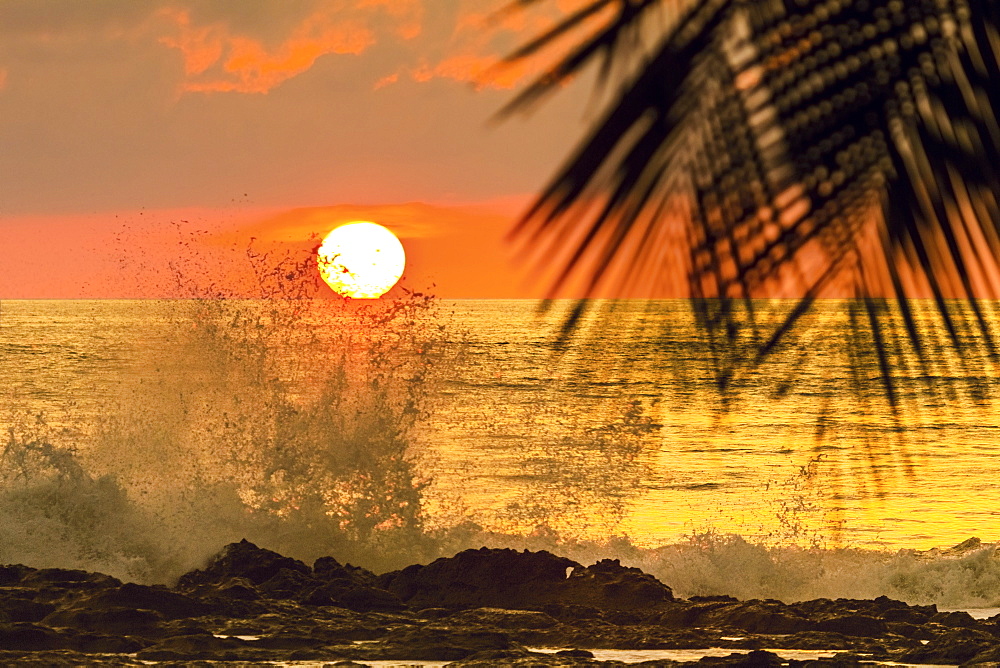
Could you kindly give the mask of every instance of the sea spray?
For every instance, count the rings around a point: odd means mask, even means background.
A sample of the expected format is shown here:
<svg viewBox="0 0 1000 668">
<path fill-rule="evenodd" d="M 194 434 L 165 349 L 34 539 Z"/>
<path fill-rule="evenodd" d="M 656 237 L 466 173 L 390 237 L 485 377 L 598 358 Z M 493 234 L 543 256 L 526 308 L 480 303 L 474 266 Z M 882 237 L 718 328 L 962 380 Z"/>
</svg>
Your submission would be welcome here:
<svg viewBox="0 0 1000 668">
<path fill-rule="evenodd" d="M 914 604 L 935 603 L 943 607 L 968 609 L 1000 606 L 1000 559 L 995 545 L 969 541 L 954 550 L 888 551 L 789 545 L 769 545 L 735 535 L 710 532 L 691 534 L 687 540 L 656 548 L 639 547 L 623 535 L 600 541 L 573 539 L 541 525 L 525 535 L 488 531 L 469 523 L 410 533 L 376 532 L 368 544 L 353 543 L 339 531 L 339 523 L 302 507 L 255 511 L 234 486 L 218 482 L 179 490 L 168 507 L 161 507 L 164 496 L 151 503 L 145 495 L 126 488 L 115 475 L 95 476 L 80 467 L 78 456 L 47 446 L 44 423 L 28 423 L 11 432 L 4 449 L 0 561 L 103 571 L 133 581 L 168 582 L 187 569 L 199 564 L 234 535 L 247 535 L 307 558 L 312 551 L 327 551 L 341 558 L 352 553 L 356 561 L 383 569 L 449 555 L 466 548 L 484 545 L 556 552 L 586 564 L 611 557 L 655 575 L 681 596 L 728 594 L 742 599 L 774 598 L 790 602 L 820 597 L 869 598 L 885 595 Z M 317 546 L 298 533 L 304 530 L 327 536 L 325 545 Z M 398 563 L 379 561 L 379 549 L 395 553 Z"/>
<path fill-rule="evenodd" d="M 203 299 L 122 303 L 142 328 L 122 370 L 93 393 L 102 398 L 86 417 L 87 427 L 70 431 L 48 427 L 43 418 L 12 418 L 3 457 L 4 479 L 0 502 L 6 512 L 0 535 L 3 561 L 101 570 L 131 580 L 162 583 L 199 564 L 225 543 L 245 537 L 306 560 L 329 554 L 381 569 L 404 565 L 424 556 L 428 541 L 423 531 L 422 488 L 411 443 L 413 425 L 427 414 L 430 374 L 449 355 L 443 331 L 433 316 L 434 299 L 411 291 L 392 301 L 353 302 L 336 299 Z"/>
<path fill-rule="evenodd" d="M 114 476 L 94 477 L 84 469 L 73 450 L 53 446 L 49 428 L 40 415 L 9 426 L 0 461 L 0 562 L 32 564 L 37 567 L 63 567 L 107 572 L 126 579 L 142 581 L 156 578 L 154 574 L 174 572 L 180 566 L 170 563 L 170 549 L 162 536 L 151 530 L 156 518 L 132 501 Z"/>
<path fill-rule="evenodd" d="M 378 567 L 402 565 L 404 545 L 418 555 L 422 538 L 421 482 L 410 451 L 410 431 L 423 412 L 429 371 L 440 352 L 423 314 L 429 303 L 421 294 L 402 301 L 363 305 L 329 301 L 295 302 L 216 302 L 195 304 L 189 321 L 182 320 L 169 354 L 147 361 L 136 382 L 125 386 L 121 406 L 100 422 L 96 439 L 84 455 L 90 469 L 118 477 L 134 497 L 154 507 L 162 525 L 181 538 L 179 550 L 203 557 L 223 543 L 244 537 L 305 560 L 334 553 Z"/>
<path fill-rule="evenodd" d="M 709 535 L 693 536 L 691 541 L 643 552 L 636 565 L 665 579 L 682 595 L 728 594 L 741 598 L 776 598 L 787 602 L 817 598 L 872 598 L 883 595 L 913 604 L 931 604 L 953 608 L 995 607 L 1000 604 L 1000 558 L 994 545 L 983 545 L 953 554 L 930 551 L 901 550 L 891 551 L 790 546 L 766 546 L 749 542 L 740 536 Z"/>
</svg>

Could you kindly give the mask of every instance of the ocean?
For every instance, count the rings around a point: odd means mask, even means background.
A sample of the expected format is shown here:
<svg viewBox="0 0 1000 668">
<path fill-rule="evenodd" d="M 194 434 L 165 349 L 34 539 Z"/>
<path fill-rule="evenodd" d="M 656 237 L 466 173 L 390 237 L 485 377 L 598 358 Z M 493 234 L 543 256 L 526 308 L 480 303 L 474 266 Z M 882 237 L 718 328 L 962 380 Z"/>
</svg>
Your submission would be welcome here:
<svg viewBox="0 0 1000 668">
<path fill-rule="evenodd" d="M 964 609 L 1000 607 L 1000 564 L 992 542 L 1000 535 L 995 485 L 1000 473 L 999 415 L 994 400 L 998 378 L 987 359 L 973 365 L 942 359 L 920 368 L 899 368 L 898 405 L 886 402 L 877 360 L 858 357 L 847 301 L 820 301 L 784 346 L 762 365 L 747 368 L 733 394 L 721 397 L 708 343 L 685 300 L 593 302 L 592 312 L 568 338 L 561 328 L 572 303 L 516 300 L 445 300 L 415 295 L 384 301 L 292 300 L 0 301 L 0 413 L 5 443 L 0 469 L 0 562 L 93 569 L 141 582 L 167 582 L 240 537 L 304 560 L 327 554 L 381 571 L 483 544 L 552 550 L 582 561 L 613 556 L 655 574 L 681 595 L 716 594 L 796 600 L 821 596 L 879 596 Z M 761 309 L 786 314 L 791 304 L 771 301 Z"/>
</svg>

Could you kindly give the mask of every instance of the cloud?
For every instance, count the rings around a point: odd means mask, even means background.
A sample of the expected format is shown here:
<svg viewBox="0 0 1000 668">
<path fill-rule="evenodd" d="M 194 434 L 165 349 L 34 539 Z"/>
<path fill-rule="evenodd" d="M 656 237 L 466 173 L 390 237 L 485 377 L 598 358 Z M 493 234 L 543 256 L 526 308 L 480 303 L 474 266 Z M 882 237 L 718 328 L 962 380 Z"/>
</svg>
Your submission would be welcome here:
<svg viewBox="0 0 1000 668">
<path fill-rule="evenodd" d="M 287 9 L 281 19 L 298 14 L 302 18 L 286 27 L 279 39 L 266 39 L 258 33 L 263 31 L 275 32 L 266 15 L 256 15 L 257 25 L 239 13 L 227 16 L 201 12 L 201 21 L 195 18 L 196 1 L 188 0 L 188 6 L 174 5 L 160 9 L 157 13 L 160 44 L 179 51 L 184 62 L 184 79 L 180 87 L 183 92 L 217 92 L 266 93 L 282 83 L 309 70 L 320 57 L 327 55 L 358 55 L 372 47 L 383 34 L 392 34 L 403 40 L 414 40 L 423 30 L 424 0 L 314 0 L 306 5 Z"/>
<path fill-rule="evenodd" d="M 174 53 L 182 65 L 178 90 L 182 93 L 224 93 L 265 94 L 286 81 L 310 71 L 323 56 L 357 56 L 377 45 L 390 47 L 379 51 L 366 66 L 376 63 L 381 72 L 370 79 L 376 90 L 403 80 L 424 82 L 441 79 L 473 84 L 478 88 L 508 89 L 544 71 L 546 63 L 537 59 L 507 67 L 497 67 L 503 56 L 534 35 L 540 34 L 587 0 L 551 0 L 534 4 L 523 10 L 498 13 L 507 0 L 283 0 L 282 4 L 264 0 L 242 0 L 238 3 L 220 3 L 215 0 L 165 0 L 148 4 L 117 0 L 97 5 L 71 3 L 64 12 L 60 0 L 36 0 L 5 7 L 0 25 L 0 49 L 15 46 L 32 55 L 37 48 L 97 52 L 111 41 L 150 46 Z"/>
<path fill-rule="evenodd" d="M 424 29 L 425 0 L 260 0 L 223 3 L 216 0 L 164 0 L 140 4 L 131 0 L 110 0 L 100 3 L 67 3 L 63 0 L 34 0 L 0 8 L 0 56 L 14 48 L 34 57 L 36 51 L 96 54 L 109 43 L 124 42 L 129 46 L 152 45 L 174 51 L 182 62 L 182 77 L 177 88 L 184 93 L 232 92 L 254 94 L 266 93 L 286 81 L 310 70 L 321 57 L 329 55 L 357 55 L 390 38 L 402 43 L 419 37 Z"/>
<path fill-rule="evenodd" d="M 374 90 L 378 90 L 387 86 L 399 82 L 399 73 L 394 73 L 381 78 L 373 86 Z"/>
<path fill-rule="evenodd" d="M 185 77 L 180 89 L 186 92 L 220 92 L 265 93 L 281 83 L 310 69 L 319 57 L 328 54 L 359 54 L 376 42 L 374 34 L 361 20 L 341 17 L 327 5 L 307 16 L 284 41 L 270 48 L 262 40 L 243 34 L 236 34 L 223 21 L 205 25 L 195 25 L 187 9 L 169 8 L 160 11 L 158 15 L 173 28 L 172 33 L 159 39 L 160 43 L 179 50 L 183 56 Z"/>
<path fill-rule="evenodd" d="M 495 56 L 477 55 L 473 53 L 467 53 L 449 56 L 432 66 L 425 64 L 410 71 L 413 81 L 422 82 L 443 78 L 474 84 L 478 88 L 512 89 L 532 72 L 531 68 L 520 65 L 498 67 L 499 58 Z"/>
</svg>

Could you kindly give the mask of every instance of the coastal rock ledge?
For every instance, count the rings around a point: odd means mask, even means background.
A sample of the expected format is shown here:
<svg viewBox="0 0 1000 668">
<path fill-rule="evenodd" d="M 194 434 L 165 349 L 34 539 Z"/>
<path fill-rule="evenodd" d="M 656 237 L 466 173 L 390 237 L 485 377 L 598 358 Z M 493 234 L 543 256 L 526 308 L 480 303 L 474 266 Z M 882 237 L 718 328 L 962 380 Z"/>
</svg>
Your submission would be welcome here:
<svg viewBox="0 0 1000 668">
<path fill-rule="evenodd" d="M 302 662 L 349 666 L 377 660 L 453 662 L 456 666 L 623 666 L 623 662 L 593 658 L 596 650 L 710 650 L 714 656 L 693 663 L 722 666 L 840 666 L 887 662 L 948 665 L 997 664 L 1000 660 L 1000 616 L 977 621 L 965 613 L 940 613 L 935 606 L 913 606 L 884 597 L 872 600 L 822 599 L 792 604 L 771 600 L 740 601 L 728 596 L 676 598 L 669 587 L 643 571 L 607 559 L 588 566 L 551 553 L 481 548 L 381 575 L 324 556 L 311 566 L 245 541 L 228 545 L 202 568 L 184 574 L 173 588 L 126 583 L 106 575 L 66 569 L 36 569 L 21 565 L 0 566 L 0 665 L 146 665 L 150 662 L 209 665 L 225 663 Z M 661 658 L 630 665 L 673 666 L 683 663 Z M 814 650 L 807 660 L 799 660 L 788 650 Z"/>
</svg>

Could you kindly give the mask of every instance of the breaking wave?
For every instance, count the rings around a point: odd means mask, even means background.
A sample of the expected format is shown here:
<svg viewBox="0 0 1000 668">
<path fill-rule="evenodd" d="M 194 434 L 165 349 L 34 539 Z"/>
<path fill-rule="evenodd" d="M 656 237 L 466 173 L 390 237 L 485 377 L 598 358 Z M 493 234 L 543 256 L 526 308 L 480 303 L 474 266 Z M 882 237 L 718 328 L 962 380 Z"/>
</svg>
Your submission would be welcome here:
<svg viewBox="0 0 1000 668">
<path fill-rule="evenodd" d="M 446 528 L 425 529 L 420 512 L 420 486 L 405 458 L 316 464 L 292 472 L 269 469 L 271 476 L 258 475 L 254 492 L 272 494 L 266 499 L 247 494 L 247 487 L 216 472 L 195 485 L 191 479 L 164 488 L 160 472 L 155 481 L 139 476 L 136 462 L 128 463 L 134 477 L 123 483 L 122 471 L 95 476 L 82 468 L 80 456 L 57 449 L 40 440 L 19 440 L 13 434 L 4 451 L 4 490 L 0 497 L 0 562 L 101 571 L 123 579 L 151 583 L 172 581 L 188 569 L 201 565 L 225 543 L 245 537 L 271 549 L 305 560 L 328 554 L 381 571 L 448 555 L 465 548 L 484 546 L 551 551 L 588 564 L 603 558 L 615 558 L 657 576 L 681 597 L 727 594 L 741 599 L 772 598 L 788 602 L 818 598 L 873 598 L 881 594 L 910 603 L 965 609 L 1000 607 L 1000 555 L 996 545 L 971 539 L 952 549 L 882 551 L 862 549 L 764 545 L 739 536 L 705 532 L 659 548 L 640 548 L 624 537 L 595 541 L 570 540 L 542 527 L 528 535 L 509 535 L 488 531 L 469 523 Z M 354 478 L 353 498 L 334 500 L 317 489 L 312 495 L 302 490 L 303 475 L 339 483 Z"/>
</svg>

